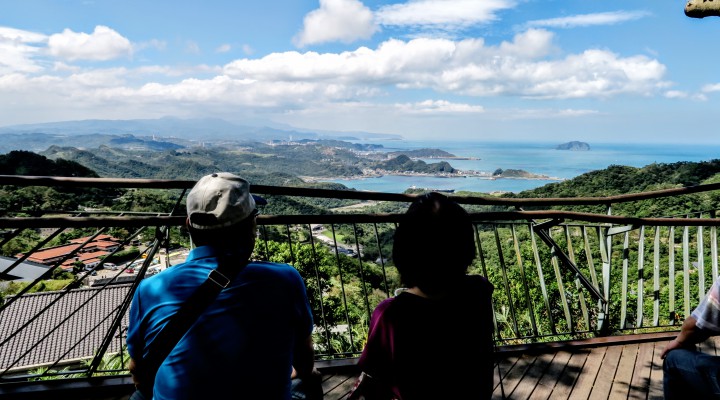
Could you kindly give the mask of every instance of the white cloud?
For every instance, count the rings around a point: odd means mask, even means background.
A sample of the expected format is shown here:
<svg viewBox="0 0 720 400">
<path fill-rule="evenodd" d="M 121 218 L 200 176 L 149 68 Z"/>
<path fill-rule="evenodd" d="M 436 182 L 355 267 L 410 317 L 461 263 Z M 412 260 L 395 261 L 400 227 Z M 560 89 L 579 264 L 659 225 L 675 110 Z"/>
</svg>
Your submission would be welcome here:
<svg viewBox="0 0 720 400">
<path fill-rule="evenodd" d="M 332 42 L 352 43 L 357 40 L 369 38 L 380 29 L 380 25 L 394 27 L 411 28 L 433 33 L 434 37 L 452 36 L 456 30 L 487 23 L 497 20 L 497 13 L 502 10 L 515 7 L 517 0 L 413 0 L 403 3 L 382 6 L 374 13 L 358 0 L 320 0 L 320 8 L 312 11 L 305 16 L 303 29 L 292 39 L 296 46 L 303 47 L 308 45 Z"/>
<path fill-rule="evenodd" d="M 112 68 L 110 69 L 97 69 L 73 74 L 66 79 L 65 80 L 65 84 L 73 86 L 77 88 L 83 87 L 95 90 L 101 88 L 112 88 L 124 85 L 125 83 L 125 78 L 128 74 L 127 68 Z"/>
<path fill-rule="evenodd" d="M 485 107 L 460 103 L 445 102 L 444 100 L 427 100 L 414 103 L 389 103 L 354 101 L 311 106 L 290 110 L 279 115 L 274 115 L 274 119 L 291 125 L 313 129 L 347 130 L 352 129 L 374 132 L 398 133 L 414 138 L 425 138 L 437 141 L 439 135 L 444 138 L 473 137 L 481 132 L 499 132 L 500 127 L 515 126 L 532 126 L 541 120 L 544 127 L 565 123 L 577 119 L 599 115 L 599 111 L 587 109 L 528 108 Z"/>
<path fill-rule="evenodd" d="M 421 102 L 397 104 L 395 106 L 400 112 L 411 114 L 456 114 L 479 113 L 484 112 L 484 107 L 474 105 L 458 103 L 454 103 L 444 100 L 426 100 Z"/>
<path fill-rule="evenodd" d="M 38 45 L 43 44 L 47 41 L 47 36 L 27 31 L 4 27 L 0 26 L 0 75 L 16 72 L 30 73 L 42 70 L 42 68 L 32 58 L 42 50 Z"/>
<path fill-rule="evenodd" d="M 205 75 L 216 75 L 222 73 L 222 68 L 212 65 L 199 64 L 201 65 L 173 66 L 160 66 L 156 65 L 140 67 L 132 70 L 132 76 L 139 75 L 145 75 L 144 79 L 150 75 L 156 75 L 165 78 L 172 78 Z"/>
<path fill-rule="evenodd" d="M 0 40 L 7 41 L 14 41 L 20 43 L 39 43 L 47 41 L 47 36 L 42 34 L 6 27 L 0 26 Z"/>
<path fill-rule="evenodd" d="M 244 44 L 242 47 L 243 54 L 250 55 L 254 54 L 255 51 L 252 46 L 248 45 L 249 44 Z"/>
<path fill-rule="evenodd" d="M 550 115 L 554 114 L 558 116 L 565 117 L 574 117 L 590 115 L 598 114 L 599 112 L 597 110 L 577 109 L 561 109 L 554 113 L 547 113 Z"/>
<path fill-rule="evenodd" d="M 710 84 L 703 86 L 701 90 L 706 93 L 711 92 L 715 92 L 720 91 L 720 83 L 716 83 L 714 84 Z"/>
<path fill-rule="evenodd" d="M 544 118 L 563 118 L 592 114 L 591 110 L 573 109 L 506 112 L 497 108 L 488 109 L 473 102 L 437 100 L 450 94 L 487 98 L 497 97 L 520 99 L 607 98 L 621 94 L 642 95 L 658 94 L 669 86 L 663 79 L 666 67 L 654 59 L 642 55 L 626 57 L 604 50 L 591 50 L 562 56 L 556 47 L 554 33 L 540 29 L 530 29 L 505 42 L 490 46 L 482 39 L 458 40 L 420 38 L 406 41 L 395 39 L 385 41 L 375 48 L 361 47 L 351 51 L 337 53 L 295 52 L 272 53 L 263 57 L 239 59 L 224 66 L 202 65 L 183 66 L 143 65 L 139 68 L 90 68 L 58 61 L 42 75 L 42 70 L 32 72 L 15 70 L 0 75 L 0 104 L 9 106 L 0 110 L 0 118 L 10 121 L 43 105 L 50 108 L 45 113 L 67 115 L 62 119 L 99 117 L 108 118 L 124 113 L 138 117 L 153 117 L 171 114 L 179 116 L 228 113 L 237 116 L 238 111 L 300 116 L 306 121 L 318 116 L 328 116 L 332 110 L 345 110 L 334 118 L 340 126 L 354 108 L 362 109 L 364 118 L 381 111 L 387 119 L 373 119 L 373 128 L 382 128 L 381 122 L 392 124 L 394 115 L 423 116 L 422 120 L 447 115 L 473 119 L 482 116 L 496 120 Z M 393 98 L 395 92 L 426 90 L 425 101 L 398 101 Z M 34 66 L 32 54 L 42 53 L 42 46 L 21 45 L 26 62 Z M 366 124 L 358 116 L 357 125 Z"/>
<path fill-rule="evenodd" d="M 54 62 L 53 65 L 53 71 L 64 72 L 78 72 L 81 70 L 80 67 L 67 64 L 63 62 Z"/>
<path fill-rule="evenodd" d="M 49 36 L 48 45 L 49 52 L 54 56 L 72 61 L 75 60 L 87 60 L 104 61 L 126 56 L 132 55 L 133 49 L 130 41 L 122 36 L 111 28 L 104 26 L 96 26 L 93 34 L 77 33 L 69 29 L 65 29 L 62 33 Z"/>
<path fill-rule="evenodd" d="M 338 41 L 345 43 L 350 43 L 359 39 L 366 39 L 370 37 L 379 29 L 374 21 L 372 12 L 358 0 L 320 0 L 320 8 L 310 12 L 305 16 L 302 30 L 292 39 L 296 46 L 300 47 L 315 44 Z"/>
<path fill-rule="evenodd" d="M 194 41 L 190 40 L 185 42 L 185 52 L 189 53 L 190 54 L 200 54 L 201 50 L 199 44 Z"/>
<path fill-rule="evenodd" d="M 220 46 L 215 50 L 216 52 L 217 53 L 224 53 L 228 52 L 232 49 L 231 45 L 227 44 L 224 44 Z"/>
<path fill-rule="evenodd" d="M 554 38 L 554 34 L 548 31 L 539 29 L 531 29 L 515 35 L 512 42 L 503 41 L 500 45 L 498 50 L 493 56 L 511 57 L 515 57 L 523 59 L 538 59 L 557 52 L 553 44 Z"/>
<path fill-rule="evenodd" d="M 167 43 L 164 41 L 156 39 L 152 39 L 152 40 L 144 42 L 138 43 L 133 44 L 133 51 L 138 51 L 143 50 L 147 48 L 152 48 L 163 51 L 167 48 Z"/>
<path fill-rule="evenodd" d="M 643 11 L 617 11 L 610 12 L 587 14 L 563 17 L 541 20 L 530 21 L 525 25 L 530 27 L 553 28 L 570 28 L 601 25 L 610 25 L 639 19 L 651 15 L 647 12 Z"/>
<path fill-rule="evenodd" d="M 599 114 L 599 111 L 586 109 L 539 109 L 532 108 L 528 109 L 503 109 L 493 110 L 495 115 L 499 116 L 502 120 L 523 120 L 546 119 L 561 119 L 581 117 Z"/>
<path fill-rule="evenodd" d="M 714 91 L 720 91 L 720 87 L 713 88 L 716 90 L 706 90 L 709 89 L 707 86 L 702 89 L 702 93 L 690 93 L 682 91 L 674 90 L 669 90 L 664 93 L 664 97 L 671 99 L 687 99 L 704 102 L 708 100 L 706 93 Z M 719 84 L 715 86 L 720 86 Z"/>
<path fill-rule="evenodd" d="M 456 29 L 489 22 L 496 20 L 498 11 L 514 7 L 516 2 L 511 0 L 412 0 L 406 3 L 387 5 L 380 8 L 376 14 L 377 21 L 382 25 L 395 26 L 427 26 L 442 27 L 448 29 Z"/>
<path fill-rule="evenodd" d="M 681 91 L 674 90 L 670 90 L 670 91 L 665 92 L 664 96 L 667 98 L 673 99 L 682 98 L 686 98 L 689 96 L 688 93 Z"/>
<path fill-rule="evenodd" d="M 339 85 L 374 88 L 425 89 L 474 96 L 517 96 L 541 99 L 604 97 L 625 93 L 648 95 L 667 85 L 662 79 L 667 68 L 656 60 L 644 56 L 622 57 L 606 50 L 588 50 L 579 54 L 571 54 L 562 59 L 554 59 L 553 34 L 543 30 L 531 30 L 515 36 L 512 42 L 504 42 L 498 46 L 486 46 L 481 39 L 468 39 L 456 42 L 444 39 L 415 39 L 410 41 L 390 40 L 383 43 L 375 50 L 363 47 L 351 52 L 336 53 L 296 52 L 274 53 L 259 59 L 244 59 L 235 61 L 225 66 L 225 73 L 230 77 L 258 81 L 295 83 L 300 82 L 317 85 Z"/>
</svg>

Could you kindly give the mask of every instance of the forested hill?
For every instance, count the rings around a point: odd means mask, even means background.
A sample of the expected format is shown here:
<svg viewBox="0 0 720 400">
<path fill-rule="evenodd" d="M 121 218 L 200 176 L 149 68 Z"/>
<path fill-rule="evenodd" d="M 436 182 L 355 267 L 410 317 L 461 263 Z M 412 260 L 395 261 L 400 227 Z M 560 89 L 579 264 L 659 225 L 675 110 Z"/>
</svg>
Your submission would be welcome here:
<svg viewBox="0 0 720 400">
<path fill-rule="evenodd" d="M 172 179 L 195 179 L 199 176 L 219 170 L 226 170 L 241 174 L 257 184 L 284 186 L 348 189 L 341 184 L 327 183 L 306 183 L 297 175 L 313 171 L 319 175 L 328 173 L 323 164 L 305 165 L 307 154 L 293 158 L 292 147 L 283 148 L 286 153 L 269 155 L 238 153 L 198 148 L 191 150 L 147 153 L 147 158 L 140 154 L 104 147 L 91 152 L 70 148 L 55 147 L 48 150 L 53 159 L 27 151 L 15 151 L 0 156 L 0 173 L 8 175 L 38 175 L 92 177 L 102 176 L 119 177 L 148 177 Z M 702 162 L 654 163 L 641 168 L 616 165 L 600 170 L 589 172 L 566 181 L 550 184 L 515 194 L 507 193 L 503 197 L 541 198 L 560 197 L 600 197 L 720 182 L 720 159 Z M 614 215 L 667 216 L 694 211 L 716 209 L 720 199 L 720 194 L 707 193 L 673 197 L 647 204 L 640 202 L 614 205 L 613 210 Z M 269 213 L 322 213 L 324 207 L 347 205 L 348 201 L 300 202 L 289 200 L 275 203 Z M 71 198 L 73 193 L 96 198 L 97 203 L 105 203 L 120 194 L 103 191 L 84 191 L 62 190 L 66 195 L 54 198 L 63 202 L 62 209 L 83 200 Z M 8 199 L 21 193 L 6 193 L 9 197 L 2 202 L 10 209 L 23 202 Z M 433 167 L 444 166 L 451 170 L 450 166 L 439 163 L 428 165 L 413 165 L 414 169 L 438 170 Z M 571 208 L 578 211 L 605 212 L 602 206 Z M 394 162 L 422 163 L 401 155 Z M 335 157 L 356 157 L 341 150 Z M 334 163 L 335 173 L 348 167 Z M 288 163 L 298 174 L 287 173 Z M 486 195 L 482 193 L 456 193 L 460 195 Z M 386 160 L 384 168 L 394 168 Z M 71 157 L 71 161 L 64 159 L 65 154 Z"/>
<path fill-rule="evenodd" d="M 639 192 L 720 182 L 720 160 L 716 159 L 711 161 L 696 162 L 654 163 L 641 168 L 617 165 L 613 165 L 605 169 L 589 172 L 563 182 L 553 183 L 531 190 L 523 191 L 514 197 L 552 197 L 605 196 Z"/>
<path fill-rule="evenodd" d="M 103 177 L 174 179 L 196 179 L 203 175 L 221 170 L 235 173 L 250 178 L 258 184 L 273 185 L 296 185 L 304 183 L 299 177 L 323 178 L 354 177 L 372 174 L 393 172 L 440 173 L 451 173 L 456 171 L 448 162 L 426 163 L 420 160 L 411 160 L 406 154 L 388 158 L 384 152 L 377 152 L 380 146 L 327 140 L 303 140 L 298 142 L 268 143 L 255 142 L 218 144 L 206 147 L 195 146 L 157 151 L 146 147 L 133 149 L 103 145 L 92 149 L 79 149 L 75 147 L 52 146 L 40 154 L 52 159 L 73 160 L 95 171 Z"/>
<path fill-rule="evenodd" d="M 378 164 L 379 167 L 386 170 L 399 171 L 409 171 L 423 173 L 453 173 L 457 171 L 448 163 L 444 161 L 436 163 L 428 164 L 421 160 L 413 160 L 406 155 L 400 155 L 392 159 Z"/>
<path fill-rule="evenodd" d="M 214 148 L 198 148 L 160 152 L 154 151 L 130 151 L 102 146 L 92 151 L 53 146 L 41 155 L 26 151 L 14 151 L 0 156 L 0 174 L 46 175 L 89 177 L 97 176 L 133 178 L 190 179 L 219 170 L 227 170 L 247 176 L 259 184 L 278 185 L 302 185 L 303 181 L 298 176 L 340 176 L 357 174 L 364 163 L 356 154 L 337 148 L 331 150 L 327 147 L 301 146 L 284 146 L 272 147 L 257 144 L 253 151 L 232 151 Z M 720 182 L 720 159 L 699 162 L 654 163 L 640 168 L 617 165 L 583 174 L 572 179 L 513 194 L 509 193 L 505 197 L 572 197 L 605 196 Z M 422 170 L 422 172 L 448 172 L 454 169 L 447 163 L 427 164 L 411 160 L 405 155 L 389 160 L 373 162 L 373 166 L 388 169 Z"/>
<path fill-rule="evenodd" d="M 12 151 L 7 154 L 0 155 L 0 175 L 56 176 L 79 177 L 100 177 L 94 171 L 74 161 L 70 161 L 62 159 L 52 160 L 44 156 L 28 151 Z"/>
<path fill-rule="evenodd" d="M 68 187 L 46 188 L 30 187 L 18 188 L 10 186 L 0 186 L 0 215 L 13 211 L 20 211 L 32 216 L 39 209 L 56 209 L 77 210 L 85 206 L 91 205 L 95 207 L 109 207 L 114 199 L 121 194 L 120 190 L 112 188 L 78 188 Z M 60 159 L 52 160 L 40 155 L 27 151 L 14 151 L 0 156 L 0 175 L 21 175 L 83 177 L 97 178 L 98 174 L 77 162 Z"/>
<path fill-rule="evenodd" d="M 453 154 L 446 151 L 439 149 L 423 148 L 421 149 L 411 150 L 390 152 L 387 156 L 394 157 L 404 155 L 413 158 L 458 158 Z"/>
<path fill-rule="evenodd" d="M 60 210 L 77 210 L 83 207 L 100 208 L 108 207 L 117 211 L 130 211 L 171 210 L 176 200 L 168 197 L 168 193 L 160 194 L 140 194 L 147 191 L 127 191 L 111 188 L 76 188 L 68 187 L 48 188 L 0 186 L 0 215 L 9 212 L 23 212 L 32 215 L 37 208 Z M 99 174 L 77 162 L 58 158 L 54 160 L 38 154 L 27 151 L 12 151 L 6 154 L 0 154 L 0 175 L 64 176 L 69 177 L 99 177 Z M 326 213 L 328 208 L 338 207 L 348 205 L 351 201 L 331 199 L 319 199 L 311 201 L 305 198 L 279 198 L 275 196 L 266 196 L 271 202 L 265 209 L 267 213 L 290 214 L 317 214 Z M 207 170 L 207 173 L 218 171 L 213 165 L 202 165 L 182 160 L 175 162 L 169 158 L 163 171 L 173 177 L 167 179 L 189 179 L 186 174 Z M 253 182 L 264 178 L 263 184 L 279 186 L 301 186 L 306 185 L 299 177 L 281 173 L 269 174 L 258 174 L 243 175 Z M 142 168 L 153 168 L 140 161 L 127 158 L 120 163 L 125 169 L 124 177 L 137 177 L 147 172 Z M 118 171 L 108 164 L 104 158 L 95 156 L 89 152 L 79 151 L 76 155 L 81 160 L 90 161 L 94 165 L 106 166 L 114 172 Z M 339 184 L 329 183 L 317 183 L 313 186 L 330 189 L 341 189 L 346 187 Z"/>
<path fill-rule="evenodd" d="M 502 197 L 543 198 L 574 197 L 599 197 L 642 192 L 715 183 L 720 182 L 720 159 L 702 162 L 684 162 L 653 164 L 640 168 L 614 165 L 602 170 L 593 171 L 563 182 L 553 183 L 534 189 L 515 194 L 506 194 Z M 720 201 L 720 193 L 712 192 L 667 197 L 650 201 L 641 201 L 613 204 L 612 215 L 619 215 L 643 217 L 665 217 L 681 215 L 693 212 L 716 210 Z M 602 213 L 608 212 L 604 205 L 592 206 L 558 207 L 575 211 Z"/>
</svg>

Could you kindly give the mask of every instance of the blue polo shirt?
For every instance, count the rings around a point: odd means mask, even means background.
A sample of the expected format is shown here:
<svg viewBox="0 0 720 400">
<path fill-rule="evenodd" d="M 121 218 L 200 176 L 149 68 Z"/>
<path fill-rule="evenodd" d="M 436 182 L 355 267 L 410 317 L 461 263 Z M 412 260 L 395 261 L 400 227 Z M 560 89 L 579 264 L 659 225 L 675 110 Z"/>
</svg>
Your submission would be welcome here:
<svg viewBox="0 0 720 400">
<path fill-rule="evenodd" d="M 296 343 L 303 342 L 312 333 L 313 322 L 304 282 L 297 270 L 290 265 L 266 262 L 251 262 L 215 300 L 181 340 L 158 370 L 153 399 L 213 399 L 222 398 L 263 399 L 290 399 L 290 379 L 293 349 Z M 143 280 L 138 287 L 131 304 L 127 340 L 129 355 L 136 360 L 142 359 L 159 331 L 166 323 L 168 319 L 206 278 L 210 270 L 217 267 L 217 250 L 209 245 L 192 249 L 185 263 L 169 268 L 157 275 Z"/>
</svg>

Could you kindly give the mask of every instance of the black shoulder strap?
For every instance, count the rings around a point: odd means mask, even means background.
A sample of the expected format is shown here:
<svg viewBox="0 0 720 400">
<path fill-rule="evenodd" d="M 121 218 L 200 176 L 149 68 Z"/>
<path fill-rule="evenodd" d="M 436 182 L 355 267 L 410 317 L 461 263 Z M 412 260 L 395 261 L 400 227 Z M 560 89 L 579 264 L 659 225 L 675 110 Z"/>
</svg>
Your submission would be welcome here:
<svg viewBox="0 0 720 400">
<path fill-rule="evenodd" d="M 151 397 L 156 373 L 162 363 L 176 345 L 207 307 L 214 301 L 217 296 L 249 262 L 245 257 L 242 265 L 233 265 L 233 261 L 239 259 L 234 257 L 230 259 L 225 256 L 218 256 L 218 267 L 210 272 L 207 278 L 183 304 L 160 331 L 148 349 L 148 353 L 138 366 L 143 384 L 139 390 Z"/>
</svg>

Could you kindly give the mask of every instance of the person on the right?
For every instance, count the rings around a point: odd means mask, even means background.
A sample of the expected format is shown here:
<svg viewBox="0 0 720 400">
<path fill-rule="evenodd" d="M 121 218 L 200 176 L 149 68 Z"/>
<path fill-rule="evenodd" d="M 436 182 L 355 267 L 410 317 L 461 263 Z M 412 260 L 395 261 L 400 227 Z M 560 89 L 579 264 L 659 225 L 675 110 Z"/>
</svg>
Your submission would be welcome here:
<svg viewBox="0 0 720 400">
<path fill-rule="evenodd" d="M 392 254 L 402 282 L 407 289 L 396 296 L 382 301 L 372 313 L 367 341 L 358 363 L 362 373 L 350 399 L 377 398 L 410 400 L 423 399 L 490 399 L 493 391 L 493 323 L 491 298 L 494 286 L 481 275 L 468 275 L 467 270 L 476 254 L 474 229 L 467 213 L 460 205 L 440 193 L 432 192 L 418 197 L 409 207 L 395 234 Z M 383 394 L 379 397 L 363 391 L 363 387 Z"/>
<path fill-rule="evenodd" d="M 720 335 L 720 280 L 716 280 L 700 304 L 683 322 L 680 332 L 677 337 L 668 343 L 661 355 L 663 361 L 663 386 L 665 400 L 686 399 L 720 399 L 720 357 L 697 351 L 696 344 L 701 343 L 711 336 Z"/>
</svg>

